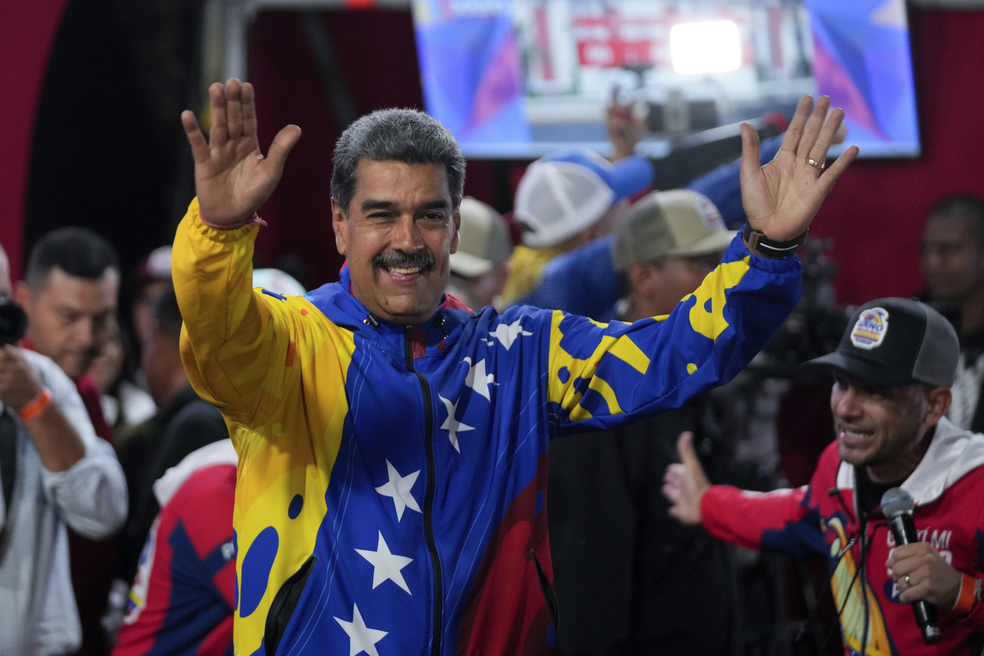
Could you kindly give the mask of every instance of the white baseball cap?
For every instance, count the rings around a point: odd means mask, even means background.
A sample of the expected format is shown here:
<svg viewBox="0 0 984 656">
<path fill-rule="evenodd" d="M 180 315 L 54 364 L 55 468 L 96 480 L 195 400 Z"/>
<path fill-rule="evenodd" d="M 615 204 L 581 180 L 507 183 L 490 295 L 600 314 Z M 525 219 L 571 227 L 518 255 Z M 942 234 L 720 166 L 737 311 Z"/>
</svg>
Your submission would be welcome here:
<svg viewBox="0 0 984 656">
<path fill-rule="evenodd" d="M 524 229 L 523 240 L 525 245 L 535 248 L 551 247 L 560 243 L 600 220 L 617 201 L 646 189 L 653 180 L 653 171 L 648 161 L 640 157 L 628 157 L 613 164 L 589 150 L 578 148 L 559 152 L 536 161 L 528 167 L 517 189 L 514 216 Z"/>
</svg>

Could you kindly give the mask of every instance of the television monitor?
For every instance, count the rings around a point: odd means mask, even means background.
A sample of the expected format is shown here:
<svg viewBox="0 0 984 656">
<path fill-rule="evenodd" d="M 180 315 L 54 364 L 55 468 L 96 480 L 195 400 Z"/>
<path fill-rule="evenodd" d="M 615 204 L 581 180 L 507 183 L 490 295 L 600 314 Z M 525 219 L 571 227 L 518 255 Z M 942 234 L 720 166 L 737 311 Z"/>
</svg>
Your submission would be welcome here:
<svg viewBox="0 0 984 656">
<path fill-rule="evenodd" d="M 603 115 L 613 93 L 645 118 L 646 134 L 639 150 L 653 157 L 664 157 L 682 137 L 777 111 L 789 117 L 802 94 L 830 95 L 834 107 L 844 107 L 850 143 L 859 145 L 862 157 L 917 157 L 920 149 L 905 0 L 413 0 L 413 13 L 426 110 L 452 130 L 467 157 L 535 158 L 564 146 L 585 145 L 605 154 L 609 147 L 604 131 Z"/>
</svg>

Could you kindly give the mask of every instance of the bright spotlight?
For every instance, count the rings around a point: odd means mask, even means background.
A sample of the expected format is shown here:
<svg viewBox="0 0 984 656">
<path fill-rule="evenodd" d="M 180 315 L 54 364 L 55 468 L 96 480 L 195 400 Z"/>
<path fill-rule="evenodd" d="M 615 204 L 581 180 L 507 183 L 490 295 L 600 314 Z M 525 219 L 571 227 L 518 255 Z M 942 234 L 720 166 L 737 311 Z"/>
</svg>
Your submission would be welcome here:
<svg viewBox="0 0 984 656">
<path fill-rule="evenodd" d="M 670 43 L 673 68 L 678 74 L 700 74 L 733 71 L 741 66 L 741 46 L 738 27 L 733 21 L 727 20 L 675 24 L 670 31 Z"/>
</svg>

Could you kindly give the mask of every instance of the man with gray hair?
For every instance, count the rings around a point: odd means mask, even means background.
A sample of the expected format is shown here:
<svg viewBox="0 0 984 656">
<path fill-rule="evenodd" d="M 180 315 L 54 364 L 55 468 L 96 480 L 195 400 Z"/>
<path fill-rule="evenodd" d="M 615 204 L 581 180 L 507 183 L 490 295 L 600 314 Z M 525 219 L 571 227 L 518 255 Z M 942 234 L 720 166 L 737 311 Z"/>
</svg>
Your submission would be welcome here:
<svg viewBox="0 0 984 656">
<path fill-rule="evenodd" d="M 908 655 L 977 653 L 984 633 L 984 606 L 981 589 L 984 576 L 984 516 L 980 501 L 984 494 L 984 435 L 958 428 L 946 419 L 959 352 L 957 335 L 947 320 L 930 306 L 911 299 L 885 298 L 868 302 L 854 313 L 836 350 L 806 364 L 833 371 L 830 401 L 836 439 L 823 453 L 808 486 L 759 494 L 708 483 L 687 434 L 681 436 L 678 445 L 682 463 L 668 467 L 663 491 L 672 504 L 670 514 L 687 524 L 702 525 L 711 535 L 749 548 L 765 548 L 796 556 L 826 557 L 831 575 L 831 588 L 839 613 L 845 654 L 895 653 Z M 885 521 L 894 517 L 888 500 L 907 501 L 913 533 L 903 545 Z M 925 619 L 918 623 L 909 604 L 925 603 Z M 938 625 L 929 615 L 938 612 Z"/>
<path fill-rule="evenodd" d="M 340 280 L 299 297 L 254 290 L 249 279 L 257 210 L 272 192 L 301 130 L 289 125 L 276 136 L 265 158 L 259 149 L 252 85 L 231 81 L 210 87 L 212 131 L 207 142 L 190 111 L 181 116 L 194 155 L 197 195 L 176 233 L 172 265 L 177 296 L 185 322 L 181 349 L 189 379 L 202 397 L 220 406 L 239 456 L 234 518 L 239 596 L 234 618 L 236 652 L 454 654 L 538 654 L 553 651 L 556 635 L 546 508 L 547 448 L 552 437 L 577 430 L 607 428 L 667 410 L 738 372 L 782 322 L 796 301 L 801 274 L 797 260 L 782 254 L 800 244 L 823 198 L 857 153 L 853 148 L 821 171 L 840 111 L 824 126 L 830 99 L 802 99 L 779 156 L 763 170 L 759 167 L 757 134 L 743 125 L 747 165 L 742 180 L 751 229 L 730 243 L 719 273 L 711 273 L 700 292 L 665 319 L 601 325 L 580 317 L 519 306 L 499 313 L 491 307 L 472 314 L 444 294 L 457 246 L 465 163 L 451 133 L 432 118 L 413 110 L 381 110 L 353 122 L 336 144 L 331 207 L 336 247 L 348 259 Z"/>
</svg>

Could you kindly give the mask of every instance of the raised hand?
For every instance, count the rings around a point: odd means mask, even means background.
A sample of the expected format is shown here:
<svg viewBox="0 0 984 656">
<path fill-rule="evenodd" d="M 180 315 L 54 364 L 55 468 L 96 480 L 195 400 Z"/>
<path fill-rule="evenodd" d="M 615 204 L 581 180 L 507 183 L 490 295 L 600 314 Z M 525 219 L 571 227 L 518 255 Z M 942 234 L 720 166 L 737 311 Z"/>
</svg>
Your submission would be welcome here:
<svg viewBox="0 0 984 656">
<path fill-rule="evenodd" d="M 686 524 L 701 524 L 702 518 L 700 507 L 702 499 L 710 484 L 692 447 L 692 432 L 683 432 L 678 439 L 677 448 L 682 463 L 669 465 L 664 476 L 663 493 L 672 504 L 668 511 L 671 516 Z"/>
<path fill-rule="evenodd" d="M 280 179 L 287 156 L 300 137 L 301 129 L 294 125 L 288 125 L 277 134 L 265 159 L 258 144 L 254 94 L 252 85 L 232 78 L 224 85 L 215 82 L 209 89 L 212 130 L 207 141 L 203 135 L 192 112 L 187 110 L 180 115 L 194 157 L 196 188 L 202 217 L 211 223 L 219 225 L 234 225 L 250 218 L 270 196 Z"/>
<path fill-rule="evenodd" d="M 611 99 L 606 111 L 605 127 L 608 138 L 613 147 L 613 154 L 610 161 L 618 161 L 635 154 L 635 149 L 645 131 L 646 114 L 649 112 L 641 102 L 622 104 L 618 99 L 619 87 L 615 86 L 612 90 Z"/>
<path fill-rule="evenodd" d="M 786 132 L 779 152 L 773 160 L 764 166 L 759 166 L 759 138 L 750 124 L 741 124 L 742 145 L 741 186 L 743 203 L 750 226 L 775 241 L 788 241 L 798 236 L 808 228 L 826 195 L 833 187 L 836 180 L 854 160 L 859 150 L 855 145 L 844 151 L 832 164 L 826 166 L 826 152 L 834 140 L 843 119 L 843 110 L 835 109 L 826 121 L 830 100 L 825 96 L 821 97 L 811 112 L 813 101 L 810 96 L 803 96 Z"/>
</svg>

